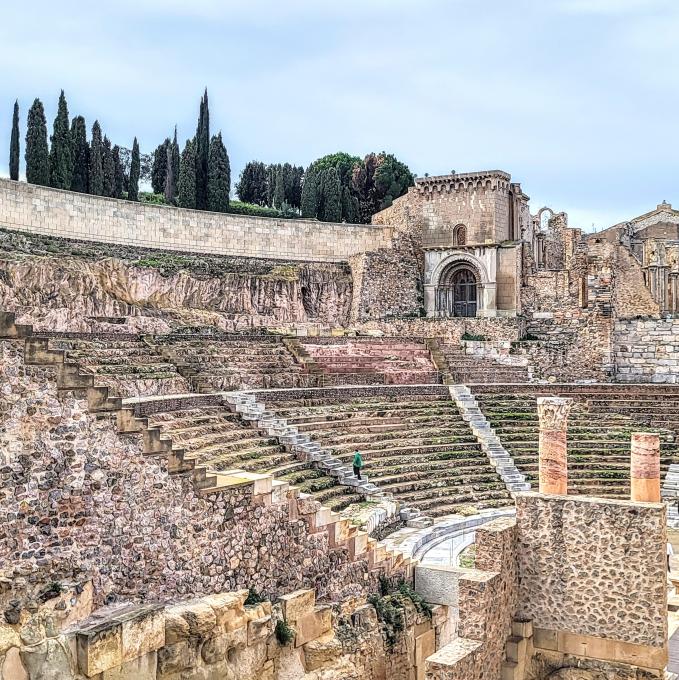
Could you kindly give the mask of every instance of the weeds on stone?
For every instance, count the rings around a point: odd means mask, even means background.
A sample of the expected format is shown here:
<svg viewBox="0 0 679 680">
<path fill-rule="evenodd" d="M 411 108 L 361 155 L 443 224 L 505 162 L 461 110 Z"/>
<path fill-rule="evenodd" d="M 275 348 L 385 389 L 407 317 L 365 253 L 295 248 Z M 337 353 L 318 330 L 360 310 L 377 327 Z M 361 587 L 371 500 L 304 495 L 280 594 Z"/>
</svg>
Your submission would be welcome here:
<svg viewBox="0 0 679 680">
<path fill-rule="evenodd" d="M 380 594 L 373 594 L 368 597 L 368 603 L 375 607 L 378 619 L 382 627 L 383 634 L 388 648 L 393 648 L 398 641 L 400 633 L 405 629 L 405 609 L 408 599 L 418 613 L 423 613 L 431 619 L 432 613 L 432 607 L 408 584 L 402 580 L 393 580 L 381 575 L 379 584 Z"/>
<path fill-rule="evenodd" d="M 275 635 L 278 642 L 281 646 L 287 646 L 292 643 L 295 637 L 295 631 L 285 620 L 279 620 L 276 625 L 275 630 Z"/>
</svg>

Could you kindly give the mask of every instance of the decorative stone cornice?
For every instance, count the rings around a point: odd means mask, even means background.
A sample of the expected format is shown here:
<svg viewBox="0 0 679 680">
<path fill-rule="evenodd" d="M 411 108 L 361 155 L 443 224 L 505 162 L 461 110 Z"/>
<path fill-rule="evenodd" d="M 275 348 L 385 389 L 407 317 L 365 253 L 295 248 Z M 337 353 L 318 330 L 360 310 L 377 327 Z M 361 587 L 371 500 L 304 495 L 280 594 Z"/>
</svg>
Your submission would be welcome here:
<svg viewBox="0 0 679 680">
<path fill-rule="evenodd" d="M 507 191 L 512 187 L 517 187 L 520 191 L 520 185 L 511 183 L 511 176 L 506 172 L 499 170 L 486 171 L 417 178 L 415 182 L 415 190 L 422 194 L 430 194 L 435 192 L 444 193 L 474 189 L 479 189 Z"/>
</svg>

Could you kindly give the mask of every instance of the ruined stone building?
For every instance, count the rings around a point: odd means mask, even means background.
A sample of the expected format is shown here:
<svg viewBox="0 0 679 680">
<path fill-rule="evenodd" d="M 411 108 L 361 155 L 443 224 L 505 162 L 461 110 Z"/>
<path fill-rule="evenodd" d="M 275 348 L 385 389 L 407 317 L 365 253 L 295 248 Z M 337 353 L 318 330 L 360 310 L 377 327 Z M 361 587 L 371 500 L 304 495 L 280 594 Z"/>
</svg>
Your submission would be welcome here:
<svg viewBox="0 0 679 680">
<path fill-rule="evenodd" d="M 591 680 L 664 678 L 669 658 L 667 524 L 679 524 L 679 344 L 677 337 L 678 213 L 665 203 L 643 217 L 588 235 L 551 208 L 532 209 L 519 182 L 496 170 L 422 178 L 367 226 L 218 214 L 134 203 L 0 180 L 0 680 Z M 356 450 L 365 466 L 356 475 Z"/>
</svg>

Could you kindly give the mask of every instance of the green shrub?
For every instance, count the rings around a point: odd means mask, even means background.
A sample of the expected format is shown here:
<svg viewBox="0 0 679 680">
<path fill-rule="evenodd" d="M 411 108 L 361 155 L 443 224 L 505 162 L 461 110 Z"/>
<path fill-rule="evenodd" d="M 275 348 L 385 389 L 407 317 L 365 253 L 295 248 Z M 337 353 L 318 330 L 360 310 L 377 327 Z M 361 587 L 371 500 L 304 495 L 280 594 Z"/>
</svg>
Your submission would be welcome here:
<svg viewBox="0 0 679 680">
<path fill-rule="evenodd" d="M 139 192 L 139 199 L 142 204 L 143 203 L 158 205 L 168 205 L 163 194 L 157 194 L 150 192 Z"/>
<path fill-rule="evenodd" d="M 295 637 L 295 631 L 285 620 L 279 620 L 276 625 L 275 630 L 275 635 L 278 642 L 281 646 L 287 646 L 292 643 Z"/>
<path fill-rule="evenodd" d="M 264 595 L 259 593 L 254 589 L 250 588 L 248 592 L 248 595 L 244 603 L 244 606 L 255 606 L 263 602 L 267 601 L 267 599 Z"/>
<path fill-rule="evenodd" d="M 284 210 L 280 210 L 242 202 L 238 201 L 231 201 L 229 204 L 228 212 L 234 214 L 247 215 L 261 217 L 283 218 L 290 219 L 300 218 L 300 215 L 293 210 L 288 209 Z"/>
<path fill-rule="evenodd" d="M 482 335 L 473 334 L 468 332 L 466 332 L 462 335 L 461 340 L 464 341 L 486 341 L 486 337 Z"/>
</svg>

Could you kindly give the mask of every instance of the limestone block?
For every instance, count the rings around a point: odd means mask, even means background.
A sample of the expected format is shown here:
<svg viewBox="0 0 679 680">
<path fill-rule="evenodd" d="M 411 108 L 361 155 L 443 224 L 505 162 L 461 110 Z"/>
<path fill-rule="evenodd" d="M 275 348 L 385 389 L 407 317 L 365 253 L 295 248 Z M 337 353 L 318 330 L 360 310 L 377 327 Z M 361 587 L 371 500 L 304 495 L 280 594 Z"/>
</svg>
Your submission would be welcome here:
<svg viewBox="0 0 679 680">
<path fill-rule="evenodd" d="M 182 640 L 188 639 L 189 635 L 189 624 L 183 617 L 178 609 L 172 608 L 168 608 L 165 613 L 165 645 L 172 645 Z"/>
<path fill-rule="evenodd" d="M 248 623 L 247 634 L 247 644 L 250 646 L 254 645 L 260 642 L 264 642 L 272 631 L 273 630 L 271 614 L 252 620 Z"/>
<path fill-rule="evenodd" d="M 109 621 L 99 622 L 87 628 L 79 630 L 76 635 L 78 665 L 80 672 L 89 677 L 113 668 L 122 664 L 122 624 L 118 621 L 113 620 Z"/>
<path fill-rule="evenodd" d="M 158 651 L 158 677 L 161 677 L 188 670 L 196 666 L 197 662 L 197 652 L 196 647 L 190 644 L 187 640 L 184 640 L 172 645 L 167 645 Z"/>
<path fill-rule="evenodd" d="M 4 679 L 19 680 L 29 680 L 29 677 L 22 663 L 18 647 L 11 647 L 5 652 L 4 661 L 0 667 L 0 678 Z"/>
<path fill-rule="evenodd" d="M 117 617 L 121 622 L 122 656 L 123 662 L 132 660 L 158 650 L 165 644 L 165 617 L 164 608 L 160 606 L 146 606 L 141 609 L 137 608 L 128 614 Z"/>
<path fill-rule="evenodd" d="M 309 642 L 304 645 L 304 665 L 307 672 L 315 670 L 333 662 L 341 656 L 342 652 L 342 644 L 335 636 L 332 630 Z"/>
<path fill-rule="evenodd" d="M 464 575 L 466 570 L 450 566 L 429 564 L 425 565 L 418 564 L 415 569 L 415 589 L 429 603 L 449 606 L 454 608 L 458 607 L 459 578 Z"/>
<path fill-rule="evenodd" d="M 156 680 L 157 656 L 157 652 L 154 651 L 123 663 L 122 666 L 106 671 L 101 676 L 100 680 Z"/>
<path fill-rule="evenodd" d="M 210 605 L 201 600 L 182 604 L 171 607 L 166 610 L 166 617 L 179 615 L 188 625 L 188 633 L 189 637 L 196 637 L 204 639 L 211 636 L 217 624 L 215 612 Z M 166 636 L 167 634 L 167 622 L 166 624 Z"/>
<path fill-rule="evenodd" d="M 295 641 L 295 646 L 299 647 L 331 630 L 332 626 L 332 612 L 330 607 L 326 605 L 317 607 L 313 611 L 303 615 L 297 620 L 294 627 L 296 632 Z"/>
<path fill-rule="evenodd" d="M 299 590 L 280 597 L 283 617 L 292 627 L 303 616 L 313 611 L 315 604 L 315 590 Z"/>
<path fill-rule="evenodd" d="M 226 635 L 219 635 L 205 641 L 201 648 L 201 656 L 204 663 L 211 665 L 223 661 L 227 656 L 228 651 L 231 647 L 229 637 Z"/>
<path fill-rule="evenodd" d="M 247 618 L 244 606 L 244 602 L 247 597 L 248 591 L 244 590 L 231 593 L 226 593 L 210 596 L 202 600 L 213 609 L 216 619 L 216 626 L 224 632 L 231 632 L 247 625 Z"/>
<path fill-rule="evenodd" d="M 420 680 L 420 673 L 422 673 L 421 677 L 424 678 L 424 661 L 435 652 L 435 631 L 432 629 L 415 638 L 415 663 L 417 667 L 418 680 Z"/>
</svg>

